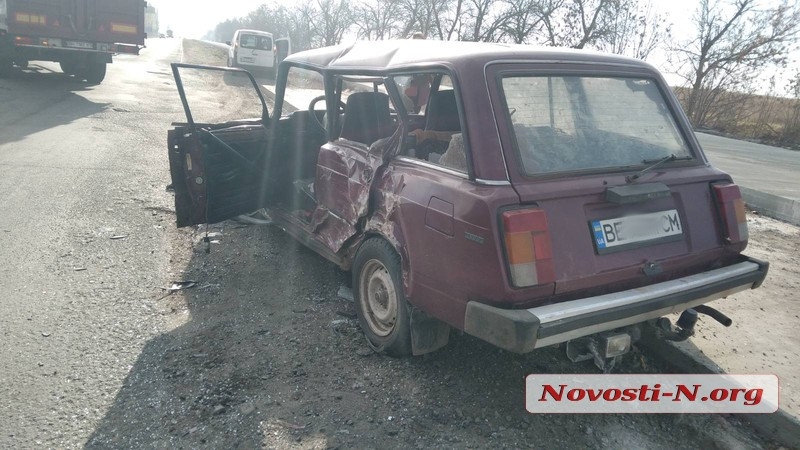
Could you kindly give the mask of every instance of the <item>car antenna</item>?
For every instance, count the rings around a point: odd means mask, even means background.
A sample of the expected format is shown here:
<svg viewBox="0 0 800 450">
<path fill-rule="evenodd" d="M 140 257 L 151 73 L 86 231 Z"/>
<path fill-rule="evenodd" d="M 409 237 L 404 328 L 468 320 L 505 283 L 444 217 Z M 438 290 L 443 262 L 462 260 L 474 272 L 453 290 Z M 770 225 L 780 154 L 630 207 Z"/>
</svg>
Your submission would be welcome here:
<svg viewBox="0 0 800 450">
<path fill-rule="evenodd" d="M 653 164 L 643 169 L 635 174 L 631 176 L 626 176 L 626 182 L 631 183 L 638 179 L 644 174 L 649 171 L 659 166 L 664 163 L 675 160 L 678 158 L 675 154 L 671 154 L 657 161 Z"/>
</svg>

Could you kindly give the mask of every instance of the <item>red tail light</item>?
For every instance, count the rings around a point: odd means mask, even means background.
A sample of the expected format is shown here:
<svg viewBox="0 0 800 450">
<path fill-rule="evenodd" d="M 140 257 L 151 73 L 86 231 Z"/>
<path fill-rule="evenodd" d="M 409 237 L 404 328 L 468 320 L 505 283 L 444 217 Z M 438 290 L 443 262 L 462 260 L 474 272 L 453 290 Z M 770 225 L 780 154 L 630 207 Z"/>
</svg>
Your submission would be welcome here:
<svg viewBox="0 0 800 450">
<path fill-rule="evenodd" d="M 727 243 L 735 243 L 746 242 L 748 238 L 748 231 L 745 208 L 745 204 L 740 192 L 739 188 L 736 184 L 728 183 L 712 184 L 712 190 L 713 190 L 722 222 L 723 235 Z"/>
<path fill-rule="evenodd" d="M 16 36 L 15 39 L 15 44 L 22 45 L 34 45 L 38 43 L 34 41 L 34 39 L 28 37 Z"/>
<path fill-rule="evenodd" d="M 524 209 L 503 212 L 502 217 L 506 251 L 512 284 L 517 287 L 525 287 L 555 282 L 551 243 L 545 211 L 538 209 Z"/>
</svg>

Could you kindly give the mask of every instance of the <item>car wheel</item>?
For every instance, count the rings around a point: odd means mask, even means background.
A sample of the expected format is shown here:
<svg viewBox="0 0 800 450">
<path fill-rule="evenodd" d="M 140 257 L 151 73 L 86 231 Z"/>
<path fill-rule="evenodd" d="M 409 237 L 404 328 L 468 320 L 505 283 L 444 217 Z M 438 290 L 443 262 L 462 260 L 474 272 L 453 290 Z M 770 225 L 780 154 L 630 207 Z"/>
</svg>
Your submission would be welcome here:
<svg viewBox="0 0 800 450">
<path fill-rule="evenodd" d="M 400 258 L 390 244 L 383 239 L 371 238 L 362 244 L 354 260 L 353 273 L 354 298 L 360 324 L 371 347 L 378 352 L 384 352 L 391 356 L 405 356 L 411 354 L 410 321 L 407 303 L 403 289 Z"/>
</svg>

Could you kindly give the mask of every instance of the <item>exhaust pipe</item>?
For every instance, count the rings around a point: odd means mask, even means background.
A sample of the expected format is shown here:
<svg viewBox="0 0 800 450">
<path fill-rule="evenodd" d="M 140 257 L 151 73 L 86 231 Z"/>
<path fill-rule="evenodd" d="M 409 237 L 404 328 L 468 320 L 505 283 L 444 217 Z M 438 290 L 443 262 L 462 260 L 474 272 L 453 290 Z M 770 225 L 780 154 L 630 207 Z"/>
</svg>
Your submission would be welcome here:
<svg viewBox="0 0 800 450">
<path fill-rule="evenodd" d="M 719 311 L 709 306 L 705 305 L 700 305 L 693 308 L 696 312 L 707 315 L 714 319 L 724 326 L 729 328 L 732 324 L 732 319 L 731 319 Z"/>
<path fill-rule="evenodd" d="M 693 308 L 689 308 L 683 312 L 674 326 L 668 318 L 664 317 L 659 318 L 656 323 L 660 337 L 667 340 L 680 342 L 685 340 L 694 335 L 694 328 L 698 319 L 698 314 L 703 314 L 707 315 L 726 327 L 730 327 L 732 323 L 732 319 L 719 311 L 707 305 L 700 305 Z"/>
</svg>

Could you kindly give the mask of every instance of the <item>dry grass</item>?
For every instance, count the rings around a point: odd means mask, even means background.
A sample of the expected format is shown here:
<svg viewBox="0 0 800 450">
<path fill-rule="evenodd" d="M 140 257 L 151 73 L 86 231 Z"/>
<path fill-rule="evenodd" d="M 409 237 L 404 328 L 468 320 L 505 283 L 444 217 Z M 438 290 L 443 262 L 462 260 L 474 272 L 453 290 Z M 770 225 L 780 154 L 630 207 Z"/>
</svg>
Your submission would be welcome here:
<svg viewBox="0 0 800 450">
<path fill-rule="evenodd" d="M 699 124 L 699 128 L 708 128 L 739 139 L 751 140 L 792 149 L 800 150 L 800 99 L 748 94 L 733 92 L 723 92 L 718 98 L 712 107 L 704 123 Z M 674 88 L 677 96 L 685 108 L 685 100 L 690 93 L 690 89 L 684 88 Z"/>
</svg>

